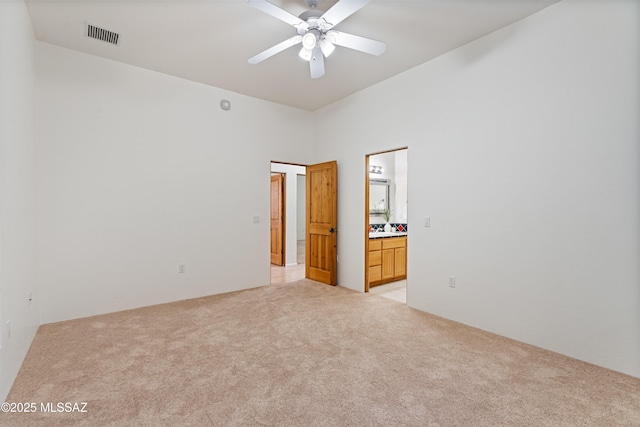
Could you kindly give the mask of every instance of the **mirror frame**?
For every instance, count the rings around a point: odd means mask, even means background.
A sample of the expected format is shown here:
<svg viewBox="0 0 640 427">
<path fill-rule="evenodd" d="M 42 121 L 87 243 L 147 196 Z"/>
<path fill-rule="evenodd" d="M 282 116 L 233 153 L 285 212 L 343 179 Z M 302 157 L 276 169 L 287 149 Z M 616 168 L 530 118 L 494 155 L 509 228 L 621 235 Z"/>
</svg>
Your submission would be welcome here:
<svg viewBox="0 0 640 427">
<path fill-rule="evenodd" d="M 370 178 L 369 180 L 370 192 L 371 195 L 371 187 L 375 185 L 376 186 L 385 186 L 385 207 L 382 209 L 371 209 L 371 205 L 369 208 L 369 214 L 372 216 L 384 216 L 384 211 L 390 209 L 389 199 L 390 193 L 390 180 L 386 179 Z"/>
</svg>

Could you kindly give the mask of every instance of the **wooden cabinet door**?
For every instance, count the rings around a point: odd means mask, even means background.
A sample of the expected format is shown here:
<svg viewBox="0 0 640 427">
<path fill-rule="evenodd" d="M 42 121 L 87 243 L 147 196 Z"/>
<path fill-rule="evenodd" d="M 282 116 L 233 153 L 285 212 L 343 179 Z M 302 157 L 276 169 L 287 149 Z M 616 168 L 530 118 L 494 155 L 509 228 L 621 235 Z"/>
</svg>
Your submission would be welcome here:
<svg viewBox="0 0 640 427">
<path fill-rule="evenodd" d="M 369 267 L 369 279 L 370 283 L 376 282 L 381 280 L 382 278 L 382 266 L 380 265 L 375 265 L 377 266 L 373 266 Z"/>
<path fill-rule="evenodd" d="M 394 248 L 394 264 L 395 276 L 401 277 L 402 276 L 406 276 L 406 261 L 407 263 L 406 254 L 406 247 L 400 248 Z"/>
<path fill-rule="evenodd" d="M 395 275 L 395 249 L 383 249 L 382 252 L 382 273 L 381 271 L 382 280 L 393 278 Z"/>
<path fill-rule="evenodd" d="M 380 251 L 370 251 L 369 254 L 369 266 L 377 266 L 382 264 L 382 252 Z"/>
</svg>

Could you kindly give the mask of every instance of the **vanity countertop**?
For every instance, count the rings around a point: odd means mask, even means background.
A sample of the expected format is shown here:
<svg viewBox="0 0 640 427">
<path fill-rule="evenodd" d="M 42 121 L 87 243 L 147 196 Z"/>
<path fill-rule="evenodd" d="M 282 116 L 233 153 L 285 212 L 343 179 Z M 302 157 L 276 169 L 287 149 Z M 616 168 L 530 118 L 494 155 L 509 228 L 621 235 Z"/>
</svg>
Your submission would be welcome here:
<svg viewBox="0 0 640 427">
<path fill-rule="evenodd" d="M 407 232 L 399 232 L 395 231 L 397 232 L 369 232 L 369 239 L 396 237 L 405 236 L 407 236 Z"/>
</svg>

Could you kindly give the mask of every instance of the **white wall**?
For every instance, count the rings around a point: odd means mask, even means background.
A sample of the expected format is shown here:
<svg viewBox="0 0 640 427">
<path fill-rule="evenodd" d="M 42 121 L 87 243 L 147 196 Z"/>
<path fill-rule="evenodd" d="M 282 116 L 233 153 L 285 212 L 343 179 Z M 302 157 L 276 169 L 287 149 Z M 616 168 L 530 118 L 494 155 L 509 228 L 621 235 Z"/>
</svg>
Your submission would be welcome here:
<svg viewBox="0 0 640 427">
<path fill-rule="evenodd" d="M 409 177 L 408 302 L 410 306 L 629 374 L 640 376 L 639 163 L 638 98 L 638 3 L 633 1 L 613 2 L 563 2 L 317 112 L 316 157 L 322 159 L 335 158 L 339 163 L 340 285 L 362 291 L 364 286 L 363 204 L 364 162 L 365 154 L 408 145 L 410 156 Z M 431 216 L 431 228 L 419 227 L 424 216 Z M 448 287 L 448 276 L 457 277 L 456 289 Z"/>
<path fill-rule="evenodd" d="M 310 148 L 299 143 L 299 136 L 313 124 L 311 113 L 270 103 L 139 68 L 37 42 L 38 115 L 38 169 L 40 228 L 39 250 L 43 323 L 69 319 L 177 300 L 265 285 L 270 282 L 269 239 L 269 186 L 270 160 L 275 158 L 291 162 L 309 163 Z M 231 111 L 220 110 L 219 103 L 222 98 L 231 100 Z M 178 264 L 185 264 L 186 274 L 178 274 Z M 261 223 L 253 224 L 253 216 L 261 216 Z"/>
<path fill-rule="evenodd" d="M 36 283 L 36 185 L 34 62 L 34 36 L 24 1 L 0 2 L 0 348 L 0 396 L 2 400 L 6 397 L 39 325 L 38 310 L 39 295 Z M 29 301 L 29 294 L 33 295 L 33 301 Z"/>
<path fill-rule="evenodd" d="M 395 156 L 395 176 L 394 180 L 395 188 L 395 196 L 394 221 L 400 223 L 407 223 L 408 197 L 408 193 L 407 189 L 408 179 L 407 171 L 408 165 L 408 150 L 399 150 L 394 152 Z"/>
<path fill-rule="evenodd" d="M 297 233 L 298 227 L 298 174 L 302 175 L 306 175 L 306 167 L 287 164 L 276 163 L 272 163 L 271 168 L 271 172 L 285 173 L 285 187 L 286 233 L 285 264 L 289 266 L 292 265 L 297 265 L 297 241 L 298 237 Z"/>
<path fill-rule="evenodd" d="M 297 225 L 296 235 L 297 241 L 306 240 L 306 175 L 301 175 L 300 173 L 297 177 L 297 209 L 296 207 Z M 306 174 L 306 167 L 304 173 Z"/>
</svg>

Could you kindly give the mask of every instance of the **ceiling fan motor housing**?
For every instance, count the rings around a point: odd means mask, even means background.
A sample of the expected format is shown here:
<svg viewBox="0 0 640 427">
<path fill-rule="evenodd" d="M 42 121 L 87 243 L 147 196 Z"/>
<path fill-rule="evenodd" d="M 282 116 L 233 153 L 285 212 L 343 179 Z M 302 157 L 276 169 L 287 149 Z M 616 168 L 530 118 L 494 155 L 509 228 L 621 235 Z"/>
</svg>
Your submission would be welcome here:
<svg viewBox="0 0 640 427">
<path fill-rule="evenodd" d="M 318 5 L 320 2 L 320 0 L 305 0 L 305 2 L 310 9 L 315 9 Z"/>
</svg>

